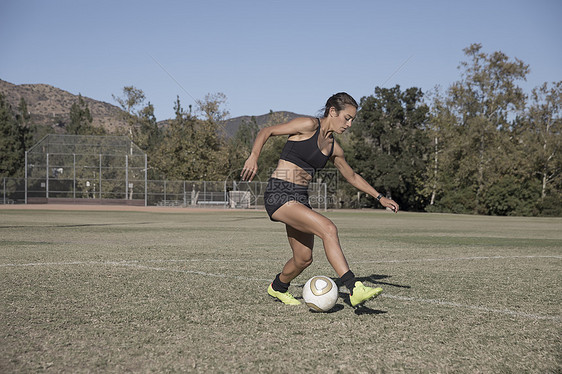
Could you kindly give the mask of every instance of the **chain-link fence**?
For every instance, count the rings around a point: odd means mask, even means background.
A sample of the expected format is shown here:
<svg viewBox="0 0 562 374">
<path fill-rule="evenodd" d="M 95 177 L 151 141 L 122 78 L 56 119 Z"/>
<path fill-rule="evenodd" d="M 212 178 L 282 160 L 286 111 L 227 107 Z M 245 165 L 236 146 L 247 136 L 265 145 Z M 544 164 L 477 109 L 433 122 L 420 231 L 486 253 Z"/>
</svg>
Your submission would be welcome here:
<svg viewBox="0 0 562 374">
<path fill-rule="evenodd" d="M 264 200 L 263 196 L 267 182 L 206 181 L 181 181 L 151 180 L 143 181 L 129 180 L 129 188 L 125 191 L 119 191 L 114 187 L 119 185 L 118 180 L 112 179 L 108 180 L 104 179 L 95 186 L 88 185 L 72 178 L 54 179 L 44 177 L 35 179 L 28 178 L 27 183 L 32 183 L 26 188 L 26 178 L 3 178 L 1 182 L 0 203 L 5 204 L 69 203 L 74 204 L 112 204 L 158 206 L 201 207 L 244 208 L 260 208 L 264 206 Z M 310 183 L 309 188 L 309 202 L 315 209 L 325 209 L 334 207 L 327 194 L 326 183 Z M 105 190 L 105 185 L 114 186 L 113 190 Z M 141 184 L 141 188 L 136 188 L 134 184 Z"/>
<path fill-rule="evenodd" d="M 266 186 L 266 182 L 241 182 L 230 179 L 225 181 L 183 181 L 147 180 L 147 155 L 128 138 L 123 136 L 92 136 L 58 135 L 49 134 L 26 153 L 24 178 L 2 178 L 0 204 L 64 203 L 85 204 L 115 204 L 149 206 L 161 206 L 251 208 L 264 206 L 263 196 Z M 317 209 L 326 209 L 334 206 L 328 200 L 328 186 L 334 182 L 324 176 L 325 183 L 321 179 L 309 185 L 310 204 Z"/>
<path fill-rule="evenodd" d="M 129 139 L 123 136 L 90 136 L 60 135 L 50 134 L 45 137 L 25 154 L 24 203 L 38 203 L 43 202 L 47 199 L 74 200 L 79 199 L 120 200 L 139 205 L 146 205 L 146 201 L 137 197 L 146 195 L 147 157 L 145 153 Z M 13 182 L 19 186 L 22 182 Z"/>
<path fill-rule="evenodd" d="M 267 182 L 215 181 L 148 181 L 148 195 L 147 199 L 148 205 L 158 205 L 192 207 L 214 207 L 237 208 L 255 208 L 264 206 L 264 194 Z M 318 209 L 328 209 L 329 205 L 325 183 L 310 183 L 309 188 L 309 199 L 312 206 Z"/>
</svg>

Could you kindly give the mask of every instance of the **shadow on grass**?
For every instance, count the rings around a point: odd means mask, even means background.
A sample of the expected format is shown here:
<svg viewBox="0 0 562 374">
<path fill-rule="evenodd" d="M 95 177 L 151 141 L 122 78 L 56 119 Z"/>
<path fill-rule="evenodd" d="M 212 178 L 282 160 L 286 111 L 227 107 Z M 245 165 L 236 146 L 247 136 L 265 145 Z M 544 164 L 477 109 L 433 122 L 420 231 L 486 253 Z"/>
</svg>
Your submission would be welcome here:
<svg viewBox="0 0 562 374">
<path fill-rule="evenodd" d="M 368 307 L 363 305 L 364 306 L 357 307 L 354 312 L 357 315 L 373 315 L 384 314 L 388 312 L 386 311 L 374 309 Z"/>
<path fill-rule="evenodd" d="M 372 275 L 365 277 L 357 277 L 357 281 L 358 280 L 362 282 L 368 282 L 379 285 L 384 285 L 394 287 L 411 289 L 411 286 L 392 283 L 380 281 L 383 279 L 391 278 L 392 277 L 388 275 L 384 275 L 372 274 Z"/>
<path fill-rule="evenodd" d="M 343 301 L 346 304 L 350 307 L 354 309 L 354 313 L 357 315 L 373 315 L 384 314 L 388 311 L 379 310 L 370 308 L 364 305 L 361 305 L 357 307 L 352 307 L 350 302 L 349 293 L 339 292 L 338 295 Z M 343 304 L 338 303 L 328 311 L 324 312 L 318 311 L 311 309 L 308 310 L 312 313 L 316 313 L 320 314 L 325 313 L 331 314 L 332 313 L 336 313 L 341 311 L 345 308 Z M 302 297 L 294 297 L 297 299 L 304 301 Z"/>
<path fill-rule="evenodd" d="M 389 275 L 373 274 L 365 277 L 356 277 L 356 281 L 367 282 L 377 285 L 381 285 L 402 288 L 410 289 L 412 287 L 408 285 L 402 285 L 394 283 L 386 282 L 380 280 L 386 279 L 392 277 Z M 331 278 L 336 284 L 340 288 L 344 286 L 340 279 L 341 278 Z"/>
<path fill-rule="evenodd" d="M 391 277 L 390 275 L 373 274 L 365 277 L 357 277 L 356 280 L 363 282 L 368 282 L 377 285 L 381 285 L 408 289 L 412 286 L 381 281 Z M 349 293 L 339 292 L 339 297 L 349 306 L 355 309 L 354 312 L 357 315 L 375 315 L 388 313 L 386 311 L 373 309 L 365 305 L 361 305 L 357 307 L 352 307 L 349 298 Z M 338 312 L 344 309 L 343 304 L 336 304 L 332 309 L 326 312 L 319 312 L 311 310 L 312 313 L 333 313 Z M 335 282 L 337 287 L 339 288 L 343 287 L 343 284 L 339 278 L 334 278 L 330 278 Z M 298 299 L 302 299 L 302 297 L 295 297 Z M 299 285 L 301 289 L 304 285 Z"/>
<path fill-rule="evenodd" d="M 310 312 L 316 314 L 322 314 L 326 313 L 329 314 L 338 312 L 344 309 L 344 306 L 341 304 L 337 304 L 329 310 L 325 312 L 313 310 L 314 309 L 309 309 Z"/>
<path fill-rule="evenodd" d="M 351 304 L 348 293 L 344 293 L 340 292 L 339 295 L 347 305 L 353 308 L 354 308 L 354 313 L 357 315 L 373 315 L 384 314 L 388 312 L 386 311 L 375 309 L 373 309 L 365 305 L 361 305 L 356 307 L 352 307 Z"/>
<path fill-rule="evenodd" d="M 358 281 L 371 283 L 377 286 L 388 286 L 400 288 L 412 288 L 408 285 L 404 285 L 383 281 L 381 281 L 392 277 L 390 275 L 377 274 L 373 274 L 363 277 L 358 277 L 356 278 Z M 365 305 L 361 305 L 357 307 L 356 306 L 354 311 L 356 315 L 373 315 L 384 314 L 388 312 L 386 311 L 371 308 Z M 340 296 L 344 301 L 347 304 L 351 307 L 351 304 L 349 298 L 349 294 L 345 293 L 340 293 Z M 339 287 L 343 286 L 339 278 L 334 280 Z"/>
</svg>

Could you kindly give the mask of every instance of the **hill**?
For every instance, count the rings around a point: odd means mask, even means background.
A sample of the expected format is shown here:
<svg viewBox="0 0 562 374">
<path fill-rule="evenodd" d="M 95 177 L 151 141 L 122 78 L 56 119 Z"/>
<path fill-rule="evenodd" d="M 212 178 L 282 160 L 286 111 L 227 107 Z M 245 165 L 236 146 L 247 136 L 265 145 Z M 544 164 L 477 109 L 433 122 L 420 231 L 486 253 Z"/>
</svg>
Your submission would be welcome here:
<svg viewBox="0 0 562 374">
<path fill-rule="evenodd" d="M 226 136 L 230 138 L 235 135 L 239 128 L 242 123 L 251 121 L 252 117 L 254 117 L 259 128 L 264 126 L 268 121 L 271 114 L 275 114 L 288 121 L 298 117 L 302 117 L 303 115 L 298 114 L 291 112 L 281 111 L 277 111 L 279 112 L 274 112 L 257 116 L 241 116 L 229 119 L 225 121 L 225 127 Z"/>
<path fill-rule="evenodd" d="M 70 107 L 78 101 L 79 96 L 47 84 L 26 84 L 16 85 L 0 79 L 0 93 L 4 95 L 5 99 L 14 109 L 18 107 L 21 98 L 25 99 L 31 116 L 31 120 L 35 125 L 52 127 L 58 133 L 65 133 L 65 124 L 70 123 Z M 105 102 L 82 96 L 83 100 L 87 103 L 93 118 L 93 126 L 103 127 L 110 133 L 122 133 L 126 127 L 126 123 L 122 119 L 123 110 L 118 107 Z M 242 123 L 251 121 L 252 117 L 256 118 L 256 122 L 260 128 L 268 122 L 271 113 L 255 116 L 240 116 L 226 120 L 224 126 L 226 135 L 229 139 L 235 134 Z M 274 113 L 288 121 L 302 115 L 290 112 L 280 111 Z M 159 121 L 159 127 L 166 127 L 170 120 Z"/>
<path fill-rule="evenodd" d="M 70 123 L 70 117 L 69 115 L 71 106 L 78 101 L 78 96 L 58 88 L 45 84 L 27 84 L 17 85 L 1 80 L 0 81 L 0 93 L 4 95 L 5 99 L 14 109 L 18 107 L 21 97 L 25 99 L 30 113 L 32 122 L 38 125 L 48 126 L 54 128 L 57 133 L 64 133 L 64 125 Z M 82 96 L 88 106 L 93 118 L 93 126 L 100 127 L 104 127 L 108 132 L 113 133 L 117 132 L 125 127 L 125 123 L 120 117 L 122 110 L 118 107 L 114 105 Z"/>
</svg>

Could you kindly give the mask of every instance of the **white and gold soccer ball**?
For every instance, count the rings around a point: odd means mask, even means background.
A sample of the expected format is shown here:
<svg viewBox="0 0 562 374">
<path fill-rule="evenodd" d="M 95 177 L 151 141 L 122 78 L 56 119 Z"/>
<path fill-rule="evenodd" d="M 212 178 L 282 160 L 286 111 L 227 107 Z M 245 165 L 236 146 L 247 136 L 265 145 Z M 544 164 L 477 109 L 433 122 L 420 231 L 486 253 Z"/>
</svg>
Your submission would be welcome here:
<svg viewBox="0 0 562 374">
<path fill-rule="evenodd" d="M 338 296 L 338 287 L 332 279 L 326 276 L 316 276 L 309 279 L 304 286 L 303 291 L 303 298 L 306 304 L 311 310 L 319 312 L 327 312 L 335 306 Z"/>
</svg>

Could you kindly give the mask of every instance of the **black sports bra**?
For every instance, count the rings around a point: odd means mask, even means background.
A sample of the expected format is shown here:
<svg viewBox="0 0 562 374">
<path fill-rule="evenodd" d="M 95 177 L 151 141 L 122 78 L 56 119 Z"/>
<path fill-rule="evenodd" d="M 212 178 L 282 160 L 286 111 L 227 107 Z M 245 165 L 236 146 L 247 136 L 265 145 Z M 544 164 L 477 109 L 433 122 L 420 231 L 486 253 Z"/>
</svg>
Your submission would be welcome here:
<svg viewBox="0 0 562 374">
<path fill-rule="evenodd" d="M 318 138 L 320 131 L 320 121 L 317 117 L 318 127 L 312 137 L 301 141 L 297 141 L 287 140 L 280 157 L 281 160 L 285 160 L 295 164 L 304 170 L 310 175 L 313 176 L 315 172 L 322 169 L 326 164 L 333 152 L 335 139 L 333 141 L 329 156 L 322 153 L 318 146 Z"/>
</svg>

